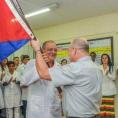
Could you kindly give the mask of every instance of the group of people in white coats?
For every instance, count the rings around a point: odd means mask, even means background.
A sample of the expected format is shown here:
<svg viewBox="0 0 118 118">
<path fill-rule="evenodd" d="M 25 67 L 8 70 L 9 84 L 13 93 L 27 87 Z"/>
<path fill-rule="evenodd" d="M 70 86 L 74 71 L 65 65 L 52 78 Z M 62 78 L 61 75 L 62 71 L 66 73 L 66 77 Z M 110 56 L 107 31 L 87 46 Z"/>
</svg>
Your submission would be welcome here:
<svg viewBox="0 0 118 118">
<path fill-rule="evenodd" d="M 108 54 L 103 54 L 101 57 L 101 65 L 95 64 L 91 59 L 89 55 L 89 44 L 85 38 L 77 38 L 72 41 L 69 48 L 69 55 L 71 63 L 62 66 L 56 62 L 57 48 L 56 43 L 51 40 L 44 42 L 42 48 L 42 52 L 40 49 L 40 45 L 38 40 L 32 40 L 31 42 L 34 49 L 36 53 L 36 59 L 30 61 L 26 60 L 22 65 L 15 68 L 15 64 L 12 61 L 8 63 L 8 69 L 6 65 L 7 71 L 4 75 L 4 71 L 0 71 L 1 73 L 1 86 L 5 85 L 4 86 L 4 92 L 0 91 L 1 95 L 0 102 L 3 99 L 3 108 L 5 107 L 6 109 L 7 118 L 21 118 L 20 111 L 20 107 L 24 104 L 23 111 L 26 111 L 26 105 L 27 103 L 27 111 L 25 118 L 62 118 L 62 108 L 61 103 L 60 92 L 58 88 L 61 87 L 63 92 L 62 102 L 63 104 L 63 111 L 66 118 L 97 118 L 101 117 L 106 118 L 115 118 L 114 107 L 114 97 L 117 93 L 116 88 L 114 82 L 115 76 L 116 74 L 112 65 Z M 27 101 L 25 98 L 22 104 L 21 93 L 27 94 Z M 27 92 L 23 91 L 25 88 Z M 20 91 L 22 87 L 22 92 Z M 2 109 L 2 104 L 0 106 Z"/>
<path fill-rule="evenodd" d="M 21 87 L 20 88 L 20 83 L 23 71 L 24 71 L 24 68 L 25 64 L 29 61 L 26 59 L 30 56 L 27 57 L 27 55 L 23 55 L 23 58 L 22 63 L 23 64 L 19 65 L 19 58 L 17 57 L 16 56 L 13 60 L 15 61 L 8 61 L 8 59 L 4 59 L 1 63 L 0 68 L 0 76 L 1 82 L 0 80 L 1 85 L 0 88 L 1 86 L 0 93 L 0 110 L 1 108 L 0 118 L 21 118 L 21 106 L 23 106 L 23 104 L 22 99 L 21 99 L 23 95 L 23 91 Z M 24 117 L 25 118 L 25 114 L 24 115 L 23 113 Z"/>
<path fill-rule="evenodd" d="M 1 109 L 5 108 L 6 110 L 6 115 L 4 111 L 4 116 L 0 116 L 3 117 L 12 118 L 13 116 L 13 111 L 14 113 L 15 118 L 20 118 L 20 113 L 19 115 L 20 111 L 21 100 L 20 97 L 21 97 L 20 84 L 19 85 L 20 78 L 19 74 L 18 74 L 16 70 L 15 72 L 15 63 L 13 61 L 9 61 L 9 63 L 6 58 L 1 64 L 1 71 L 0 71 L 1 73 L 0 78 L 1 76 L 1 81 L 2 91 L 0 99 L 3 98 L 2 104 L 4 104 L 3 108 Z M 4 63 L 5 61 L 5 65 Z"/>
</svg>

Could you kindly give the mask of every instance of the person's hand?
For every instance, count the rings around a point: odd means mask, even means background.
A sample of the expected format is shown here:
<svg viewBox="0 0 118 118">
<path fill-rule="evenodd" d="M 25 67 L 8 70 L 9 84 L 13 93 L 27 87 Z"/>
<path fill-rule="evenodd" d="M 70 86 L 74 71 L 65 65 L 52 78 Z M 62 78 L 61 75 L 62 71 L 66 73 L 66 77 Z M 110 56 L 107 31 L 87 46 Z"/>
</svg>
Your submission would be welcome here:
<svg viewBox="0 0 118 118">
<path fill-rule="evenodd" d="M 44 60 L 47 64 L 48 67 L 51 67 L 52 66 L 52 62 L 51 64 L 50 61 L 46 53 L 43 51 L 42 56 Z"/>
<path fill-rule="evenodd" d="M 16 81 L 16 84 L 20 85 L 20 81 Z"/>
<path fill-rule="evenodd" d="M 3 86 L 7 86 L 8 84 L 9 83 L 5 82 L 4 81 Z"/>
<path fill-rule="evenodd" d="M 49 59 L 46 53 L 44 52 L 43 51 L 42 56 L 46 63 L 49 63 Z"/>
<path fill-rule="evenodd" d="M 32 38 L 31 43 L 31 44 L 34 50 L 36 51 L 40 50 L 40 44 L 38 38 L 37 40 L 33 40 Z"/>
</svg>

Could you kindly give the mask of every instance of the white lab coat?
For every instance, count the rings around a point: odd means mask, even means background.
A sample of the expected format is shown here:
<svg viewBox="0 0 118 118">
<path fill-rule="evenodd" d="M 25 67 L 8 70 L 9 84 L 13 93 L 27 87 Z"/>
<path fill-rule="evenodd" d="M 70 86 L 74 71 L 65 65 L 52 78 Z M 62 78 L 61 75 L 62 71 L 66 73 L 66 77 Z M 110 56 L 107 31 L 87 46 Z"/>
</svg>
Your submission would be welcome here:
<svg viewBox="0 0 118 118">
<path fill-rule="evenodd" d="M 26 118 L 61 118 L 61 109 L 60 100 L 57 89 L 52 85 L 51 81 L 41 80 L 37 72 L 35 65 L 35 60 L 31 60 L 27 65 L 25 69 L 25 72 L 21 82 L 21 85 L 26 85 L 30 87 L 28 87 L 28 91 L 27 108 L 27 113 Z"/>
<path fill-rule="evenodd" d="M 22 78 L 25 68 L 26 65 L 24 64 L 22 64 L 18 66 L 17 71 L 20 75 Z M 27 100 L 28 88 L 29 87 L 23 87 L 22 90 L 22 100 Z"/>
<path fill-rule="evenodd" d="M 2 86 L 3 88 L 2 81 L 0 81 L 0 82 L 0 109 L 3 109 L 4 107 L 4 102 L 3 93 Z M 1 78 L 1 73 L 3 72 L 0 72 L 0 76 Z"/>
<path fill-rule="evenodd" d="M 103 65 L 100 65 L 100 67 L 102 71 L 104 76 L 103 80 L 102 89 L 102 95 L 105 96 L 109 96 L 117 94 L 117 89 L 115 83 L 116 73 L 114 67 L 113 70 L 110 74 L 110 71 L 106 76 L 106 71 L 108 71 L 103 69 Z"/>
<path fill-rule="evenodd" d="M 3 109 L 4 107 L 4 103 L 3 94 L 1 86 L 2 86 L 1 81 L 0 84 L 0 109 Z"/>
<path fill-rule="evenodd" d="M 19 84 L 15 84 L 17 83 L 11 81 L 9 85 L 5 86 L 4 93 L 5 104 L 5 108 L 12 108 L 21 106 L 21 92 Z M 20 77 L 17 71 L 14 71 L 13 75 L 11 75 L 8 71 L 8 74 L 7 72 L 4 78 L 3 77 L 3 82 L 8 82 L 9 81 L 11 77 L 13 77 L 13 81 L 16 77 L 16 81 L 19 81 L 19 77 Z"/>
</svg>

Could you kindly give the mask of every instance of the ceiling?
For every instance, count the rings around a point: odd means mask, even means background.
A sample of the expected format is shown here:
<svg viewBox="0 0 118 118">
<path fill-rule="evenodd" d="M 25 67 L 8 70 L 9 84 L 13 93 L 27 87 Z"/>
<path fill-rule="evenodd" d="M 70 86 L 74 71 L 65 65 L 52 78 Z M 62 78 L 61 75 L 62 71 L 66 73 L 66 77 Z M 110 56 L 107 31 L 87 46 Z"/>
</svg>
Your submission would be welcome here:
<svg viewBox="0 0 118 118">
<path fill-rule="evenodd" d="M 33 29 L 39 29 L 44 28 L 50 26 L 66 23 L 71 21 L 83 19 L 89 17 L 101 15 L 110 13 L 114 12 L 118 12 L 118 0 L 19 0 L 22 8 L 25 14 L 33 12 L 38 10 L 50 4 L 54 3 L 58 3 L 59 7 L 49 12 L 35 16 L 28 18 L 27 19 Z"/>
</svg>

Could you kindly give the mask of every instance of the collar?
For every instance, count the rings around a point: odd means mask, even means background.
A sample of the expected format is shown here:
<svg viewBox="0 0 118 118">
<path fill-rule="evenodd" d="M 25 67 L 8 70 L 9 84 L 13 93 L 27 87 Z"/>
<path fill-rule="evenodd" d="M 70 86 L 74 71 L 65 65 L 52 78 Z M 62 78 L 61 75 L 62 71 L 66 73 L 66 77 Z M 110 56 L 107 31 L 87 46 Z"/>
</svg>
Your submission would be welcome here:
<svg viewBox="0 0 118 118">
<path fill-rule="evenodd" d="M 91 57 L 89 56 L 85 56 L 83 57 L 76 61 L 78 61 L 78 62 L 82 61 L 86 61 L 90 60 L 91 62 Z"/>
</svg>

